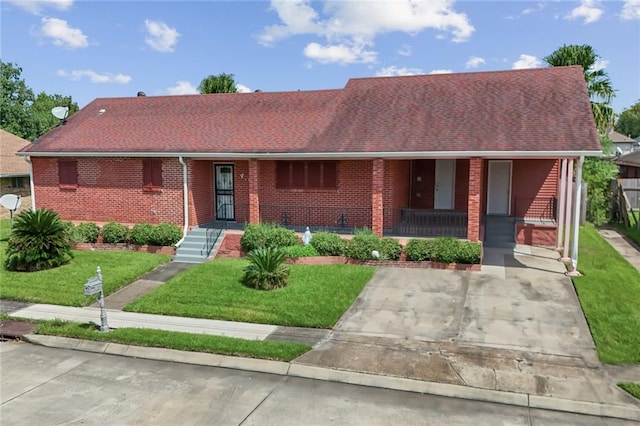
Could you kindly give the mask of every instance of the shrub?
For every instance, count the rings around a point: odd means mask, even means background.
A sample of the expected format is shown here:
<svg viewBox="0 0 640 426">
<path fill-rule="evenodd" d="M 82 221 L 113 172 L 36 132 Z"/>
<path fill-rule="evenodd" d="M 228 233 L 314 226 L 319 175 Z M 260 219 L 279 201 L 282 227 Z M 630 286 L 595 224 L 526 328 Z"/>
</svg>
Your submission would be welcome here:
<svg viewBox="0 0 640 426">
<path fill-rule="evenodd" d="M 92 243 L 98 242 L 97 241 L 100 233 L 100 229 L 96 223 L 90 222 L 86 222 L 80 224 L 75 227 L 75 230 L 82 240 L 77 242 Z"/>
<path fill-rule="evenodd" d="M 146 245 L 150 244 L 153 238 L 154 232 L 154 225 L 147 223 L 135 224 L 131 231 L 130 238 L 133 243 L 137 245 Z"/>
<path fill-rule="evenodd" d="M 456 262 L 458 255 L 460 244 L 462 242 L 455 238 L 451 237 L 439 237 L 432 241 L 433 246 L 433 250 L 431 260 L 444 263 L 451 263 Z"/>
<path fill-rule="evenodd" d="M 412 239 L 405 245 L 405 252 L 407 260 L 412 261 L 426 261 L 431 259 L 432 251 L 432 246 L 431 241 L 422 239 Z"/>
<path fill-rule="evenodd" d="M 269 247 L 280 248 L 298 244 L 298 238 L 294 231 L 286 229 L 274 224 L 262 223 L 260 224 L 250 224 L 245 227 L 244 233 L 241 239 L 241 244 L 242 248 L 246 253 L 256 249 Z"/>
<path fill-rule="evenodd" d="M 182 237 L 182 233 L 181 229 L 177 226 L 173 224 L 169 223 L 161 223 L 154 227 L 154 231 L 151 240 L 150 244 L 154 245 L 163 246 L 172 246 L 176 244 Z"/>
<path fill-rule="evenodd" d="M 356 232 L 356 233 L 347 246 L 346 252 L 348 257 L 359 260 L 372 260 L 372 251 L 376 250 L 380 251 L 380 239 L 370 231 L 365 229 Z"/>
<path fill-rule="evenodd" d="M 297 244 L 299 245 L 294 245 L 282 248 L 281 250 L 285 253 L 285 255 L 291 258 L 318 256 L 319 254 L 317 250 L 311 245 L 303 245 Z"/>
<path fill-rule="evenodd" d="M 380 250 L 380 255 L 381 259 L 388 260 L 399 260 L 402 252 L 402 246 L 398 240 L 386 237 L 381 239 L 379 244 Z"/>
<path fill-rule="evenodd" d="M 65 230 L 65 232 L 71 244 L 72 243 L 79 243 L 83 242 L 83 240 L 82 236 L 78 230 L 77 227 L 75 227 L 71 221 L 65 221 L 67 222 L 63 222 Z"/>
<path fill-rule="evenodd" d="M 459 246 L 458 253 L 456 260 L 457 263 L 474 264 L 479 264 L 481 261 L 482 247 L 480 243 L 467 242 L 461 241 Z"/>
<path fill-rule="evenodd" d="M 5 267 L 10 270 L 17 271 L 25 271 L 29 272 L 53 268 L 67 263 L 73 256 L 69 242 L 66 225 L 59 217 L 57 213 L 51 210 L 41 209 L 34 212 L 30 210 L 23 211 L 15 218 L 11 234 L 10 234 L 6 251 Z"/>
<path fill-rule="evenodd" d="M 103 242 L 112 244 L 121 243 L 126 243 L 129 239 L 130 230 L 127 226 L 114 222 L 109 222 L 102 227 L 101 233 L 103 238 Z"/>
<path fill-rule="evenodd" d="M 286 286 L 288 282 L 289 272 L 289 268 L 283 263 L 286 257 L 285 253 L 279 248 L 268 247 L 270 248 L 262 248 L 251 251 L 248 256 L 250 263 L 244 270 L 244 274 L 242 280 L 245 285 L 261 290 L 270 290 Z"/>
<path fill-rule="evenodd" d="M 347 243 L 338 234 L 325 231 L 320 231 L 312 235 L 310 245 L 316 249 L 319 255 L 324 256 L 341 256 L 345 254 L 346 247 Z"/>
</svg>

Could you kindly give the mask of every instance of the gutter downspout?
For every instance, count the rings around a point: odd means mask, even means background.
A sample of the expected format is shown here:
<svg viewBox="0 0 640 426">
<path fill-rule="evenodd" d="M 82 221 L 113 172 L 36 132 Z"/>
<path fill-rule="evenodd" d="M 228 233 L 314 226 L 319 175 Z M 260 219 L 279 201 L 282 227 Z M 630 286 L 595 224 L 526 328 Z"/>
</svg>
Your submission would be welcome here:
<svg viewBox="0 0 640 426">
<path fill-rule="evenodd" d="M 576 167 L 575 194 L 574 214 L 573 221 L 573 231 L 571 259 L 571 271 L 567 274 L 573 276 L 580 276 L 581 274 L 577 271 L 578 257 L 578 247 L 579 237 L 580 217 L 582 184 L 582 169 L 584 162 L 584 156 L 580 156 Z"/>
<path fill-rule="evenodd" d="M 183 235 L 181 239 L 175 244 L 175 247 L 179 247 L 184 241 L 188 232 L 189 226 L 189 220 L 188 197 L 188 189 L 187 170 L 187 166 L 182 156 L 178 157 L 180 163 L 183 167 L 183 210 L 184 220 Z"/>
<path fill-rule="evenodd" d="M 35 194 L 35 189 L 33 175 L 33 169 L 32 162 L 29 156 L 23 156 L 24 160 L 29 164 L 30 189 L 31 197 L 31 209 L 34 213 L 36 211 Z"/>
</svg>

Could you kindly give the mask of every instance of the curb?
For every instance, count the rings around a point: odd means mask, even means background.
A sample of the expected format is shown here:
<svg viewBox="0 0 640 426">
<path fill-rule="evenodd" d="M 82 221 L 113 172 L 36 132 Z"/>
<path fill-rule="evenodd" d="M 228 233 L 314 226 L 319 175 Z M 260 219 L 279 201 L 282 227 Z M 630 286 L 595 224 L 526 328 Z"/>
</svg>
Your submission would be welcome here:
<svg viewBox="0 0 640 426">
<path fill-rule="evenodd" d="M 640 408 L 573 400 L 513 392 L 477 388 L 459 385 L 431 382 L 391 376 L 386 376 L 341 370 L 295 363 L 220 355 L 207 353 L 182 351 L 171 349 L 138 346 L 43 335 L 28 334 L 23 336 L 23 340 L 32 344 L 54 348 L 67 349 L 152 360 L 232 369 L 318 380 L 432 395 L 548 410 L 635 421 L 640 422 Z"/>
</svg>

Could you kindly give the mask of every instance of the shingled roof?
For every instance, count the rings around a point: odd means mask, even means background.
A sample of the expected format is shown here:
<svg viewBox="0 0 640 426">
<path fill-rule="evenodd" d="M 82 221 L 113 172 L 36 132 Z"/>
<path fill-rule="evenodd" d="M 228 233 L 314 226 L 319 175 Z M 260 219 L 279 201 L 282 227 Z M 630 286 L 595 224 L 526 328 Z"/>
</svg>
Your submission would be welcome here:
<svg viewBox="0 0 640 426">
<path fill-rule="evenodd" d="M 330 156 L 370 157 L 391 155 L 409 157 L 435 155 L 463 156 L 472 153 L 517 153 L 547 155 L 560 152 L 594 154 L 600 147 L 581 67 L 554 67 L 549 68 L 488 72 L 351 79 L 344 88 L 335 90 L 115 98 L 96 99 L 74 115 L 65 124 L 55 128 L 23 151 L 31 155 L 164 155 L 281 157 Z"/>
<path fill-rule="evenodd" d="M 21 158 L 16 156 L 16 152 L 30 145 L 30 142 L 0 128 L 0 177 L 14 177 L 29 176 L 29 165 Z"/>
</svg>

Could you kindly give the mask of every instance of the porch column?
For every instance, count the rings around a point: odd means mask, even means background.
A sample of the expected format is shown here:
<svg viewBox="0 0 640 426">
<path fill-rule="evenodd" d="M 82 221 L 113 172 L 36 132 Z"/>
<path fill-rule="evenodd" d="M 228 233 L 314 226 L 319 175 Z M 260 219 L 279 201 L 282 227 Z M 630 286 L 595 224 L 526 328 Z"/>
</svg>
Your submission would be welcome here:
<svg viewBox="0 0 640 426">
<path fill-rule="evenodd" d="M 565 219 L 564 224 L 565 222 L 566 231 L 564 234 L 564 248 L 562 257 L 560 261 L 566 262 L 570 260 L 569 253 L 570 231 L 571 227 L 570 223 L 571 221 L 572 199 L 572 190 L 571 192 L 572 185 L 573 167 L 574 161 L 573 159 L 569 159 L 567 167 L 566 182 L 566 194 Z"/>
<path fill-rule="evenodd" d="M 578 255 L 579 231 L 580 220 L 581 200 L 581 193 L 582 169 L 584 162 L 584 156 L 580 156 L 576 168 L 575 191 L 574 216 L 573 219 L 573 236 L 572 240 L 571 263 L 572 263 L 569 275 L 576 276 L 581 274 L 577 271 Z"/>
<path fill-rule="evenodd" d="M 482 177 L 482 158 L 471 158 L 469 163 L 468 206 L 467 212 L 468 216 L 467 233 L 467 239 L 472 242 L 478 242 L 480 239 L 480 217 L 481 213 L 480 209 L 481 201 Z"/>
<path fill-rule="evenodd" d="M 384 179 L 384 159 L 374 159 L 372 166 L 372 199 L 371 203 L 372 223 L 372 229 L 373 233 L 382 238 L 383 232 L 384 208 L 383 201 Z"/>
<path fill-rule="evenodd" d="M 257 160 L 251 159 L 248 164 L 249 168 L 248 178 L 249 182 L 249 223 L 255 224 L 260 222 L 259 201 L 259 188 L 258 184 L 259 170 L 259 165 Z"/>
<path fill-rule="evenodd" d="M 557 218 L 558 222 L 557 227 L 556 250 L 559 251 L 562 249 L 564 229 L 564 215 L 565 207 L 566 185 L 567 159 L 561 159 L 561 167 L 559 183 L 559 198 L 558 202 L 559 210 Z"/>
</svg>

